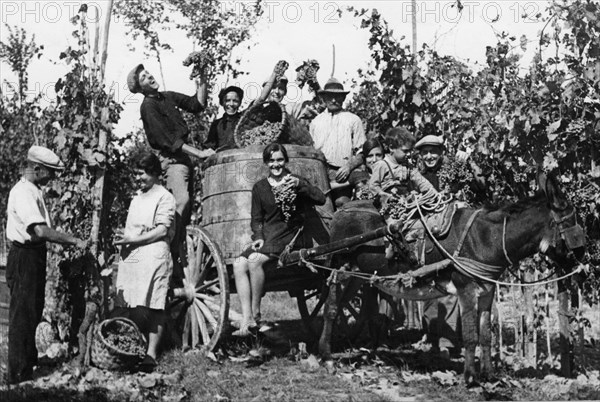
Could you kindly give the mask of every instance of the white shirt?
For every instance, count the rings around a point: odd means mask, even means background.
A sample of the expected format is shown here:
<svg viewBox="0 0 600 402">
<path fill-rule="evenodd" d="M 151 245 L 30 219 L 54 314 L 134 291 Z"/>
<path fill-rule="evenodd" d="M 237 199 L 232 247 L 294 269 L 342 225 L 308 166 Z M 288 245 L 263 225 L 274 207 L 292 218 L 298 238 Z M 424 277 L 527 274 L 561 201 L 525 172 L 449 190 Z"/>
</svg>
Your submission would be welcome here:
<svg viewBox="0 0 600 402">
<path fill-rule="evenodd" d="M 19 182 L 12 188 L 9 194 L 7 205 L 7 220 L 6 235 L 9 240 L 24 243 L 32 241 L 32 235 L 26 230 L 34 224 L 44 224 L 51 226 L 50 218 L 43 198 L 43 194 L 40 188 L 25 178 L 21 178 Z"/>
<path fill-rule="evenodd" d="M 310 124 L 310 134 L 314 142 L 314 148 L 322 151 L 330 165 L 341 167 L 346 165 L 352 156 L 359 152 L 366 139 L 363 125 L 361 119 L 356 115 L 350 112 L 343 110 L 334 114 L 326 110 L 318 115 Z"/>
</svg>

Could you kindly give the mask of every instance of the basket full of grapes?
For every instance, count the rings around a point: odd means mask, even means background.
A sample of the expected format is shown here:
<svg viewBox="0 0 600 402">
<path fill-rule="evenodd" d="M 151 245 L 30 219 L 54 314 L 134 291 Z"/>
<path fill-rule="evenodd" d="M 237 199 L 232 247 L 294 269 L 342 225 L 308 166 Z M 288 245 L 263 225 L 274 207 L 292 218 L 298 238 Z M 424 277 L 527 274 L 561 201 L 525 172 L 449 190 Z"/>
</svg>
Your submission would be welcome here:
<svg viewBox="0 0 600 402">
<path fill-rule="evenodd" d="M 281 140 L 287 129 L 287 115 L 282 105 L 278 102 L 270 101 L 268 102 L 254 104 L 248 108 L 242 116 L 234 132 L 234 136 L 237 146 L 241 148 L 253 145 L 266 145 Z"/>
<path fill-rule="evenodd" d="M 92 361 L 95 366 L 102 369 L 113 370 L 126 370 L 132 368 L 144 358 L 146 350 L 146 342 L 135 323 L 127 318 L 119 317 L 102 321 L 96 328 L 94 332 L 94 338 L 92 346 Z"/>
</svg>

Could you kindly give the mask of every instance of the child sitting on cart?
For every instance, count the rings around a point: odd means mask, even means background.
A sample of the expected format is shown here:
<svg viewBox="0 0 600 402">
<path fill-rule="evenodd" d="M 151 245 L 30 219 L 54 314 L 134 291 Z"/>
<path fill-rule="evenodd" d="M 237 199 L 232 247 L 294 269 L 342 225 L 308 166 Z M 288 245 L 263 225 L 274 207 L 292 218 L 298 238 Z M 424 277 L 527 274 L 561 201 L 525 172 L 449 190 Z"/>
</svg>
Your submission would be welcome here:
<svg viewBox="0 0 600 402">
<path fill-rule="evenodd" d="M 261 307 L 265 278 L 263 266 L 267 261 L 278 259 L 280 254 L 290 245 L 304 248 L 303 236 L 299 236 L 303 226 L 302 210 L 313 205 L 325 205 L 326 198 L 322 191 L 303 178 L 290 173 L 285 166 L 289 161 L 287 152 L 283 145 L 274 143 L 267 146 L 263 152 L 263 162 L 267 165 L 269 173 L 267 177 L 254 184 L 252 191 L 251 218 L 252 244 L 235 261 L 233 266 L 236 288 L 240 300 L 243 318 L 239 329 L 232 334 L 236 336 L 248 336 L 251 330 L 259 327 L 261 318 Z"/>
<path fill-rule="evenodd" d="M 411 157 L 416 140 L 414 136 L 404 128 L 391 128 L 386 132 L 385 141 L 390 151 L 384 158 L 373 165 L 372 172 L 369 182 L 369 187 L 379 198 L 384 207 L 390 201 L 391 197 L 404 197 L 414 190 L 422 194 L 437 194 L 436 190 L 428 180 L 424 178 L 412 164 Z M 419 228 L 419 219 L 414 219 L 405 221 L 402 232 L 407 243 L 414 241 Z M 389 260 L 394 257 L 393 246 L 391 242 L 386 248 L 386 256 Z M 395 219 L 387 217 L 385 222 L 389 223 Z"/>
</svg>

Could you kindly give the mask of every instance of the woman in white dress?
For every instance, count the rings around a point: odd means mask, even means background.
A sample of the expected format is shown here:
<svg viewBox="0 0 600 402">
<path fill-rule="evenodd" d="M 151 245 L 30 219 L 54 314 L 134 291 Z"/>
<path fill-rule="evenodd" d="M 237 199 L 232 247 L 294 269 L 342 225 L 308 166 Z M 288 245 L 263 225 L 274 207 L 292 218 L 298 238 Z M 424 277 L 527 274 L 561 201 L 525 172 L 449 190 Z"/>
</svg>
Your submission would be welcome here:
<svg viewBox="0 0 600 402">
<path fill-rule="evenodd" d="M 151 371 L 156 365 L 157 351 L 163 331 L 166 317 L 165 306 L 173 264 L 169 245 L 175 230 L 175 211 L 176 205 L 174 196 L 160 184 L 159 177 L 162 171 L 159 159 L 152 153 L 141 156 L 136 162 L 136 181 L 138 192 L 131 202 L 124 231 L 118 233 L 115 243 L 121 246 L 119 265 L 116 287 L 117 291 L 117 303 L 123 307 L 139 310 L 148 318 L 149 326 L 147 330 L 148 347 L 146 356 L 140 368 L 145 371 Z"/>
</svg>

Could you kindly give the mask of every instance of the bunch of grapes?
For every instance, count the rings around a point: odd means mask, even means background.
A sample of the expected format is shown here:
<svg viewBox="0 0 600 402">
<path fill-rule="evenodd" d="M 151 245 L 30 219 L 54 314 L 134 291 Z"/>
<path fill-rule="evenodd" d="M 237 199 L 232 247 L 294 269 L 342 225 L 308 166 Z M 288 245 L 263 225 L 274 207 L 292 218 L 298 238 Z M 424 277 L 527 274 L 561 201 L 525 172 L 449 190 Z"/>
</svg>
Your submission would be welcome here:
<svg viewBox="0 0 600 402">
<path fill-rule="evenodd" d="M 296 210 L 296 206 L 295 202 L 297 197 L 297 192 L 293 186 L 285 185 L 271 187 L 275 198 L 275 200 L 277 205 L 283 213 L 285 222 L 288 222 L 291 217 L 291 214 Z"/>
<path fill-rule="evenodd" d="M 370 200 L 375 198 L 375 195 L 370 189 L 367 185 L 362 185 L 364 186 L 357 187 L 354 197 L 357 200 Z"/>
<path fill-rule="evenodd" d="M 283 129 L 283 122 L 274 122 L 266 121 L 261 125 L 245 131 L 239 137 L 240 147 L 245 147 L 253 145 L 267 145 L 277 140 Z"/>
<path fill-rule="evenodd" d="M 142 356 L 145 354 L 146 349 L 143 341 L 138 333 L 132 327 L 121 325 L 114 325 L 118 323 L 113 323 L 112 325 L 108 325 L 103 328 L 103 333 L 105 341 L 116 349 L 122 352 Z"/>
<path fill-rule="evenodd" d="M 276 80 L 279 80 L 285 73 L 289 66 L 289 62 L 288 64 L 285 60 L 282 60 L 278 61 L 274 69 L 275 74 L 276 76 Z"/>
<path fill-rule="evenodd" d="M 404 221 L 408 218 L 407 209 L 407 203 L 405 197 L 393 195 L 387 201 L 380 210 L 380 214 L 383 216 L 389 216 L 390 219 Z"/>
<path fill-rule="evenodd" d="M 214 57 L 206 50 L 204 49 L 198 52 L 191 52 L 183 62 L 183 66 L 189 66 L 193 64 L 193 68 L 190 76 L 190 80 L 200 76 L 207 66 L 214 64 Z"/>
<path fill-rule="evenodd" d="M 145 355 L 145 350 L 144 346 L 139 340 L 126 335 L 118 334 L 110 334 L 106 339 L 107 343 L 112 346 L 116 349 L 122 352 L 130 354 L 139 355 Z"/>
<path fill-rule="evenodd" d="M 311 60 L 306 60 L 303 64 L 296 68 L 297 75 L 296 76 L 296 81 L 299 87 L 302 89 L 307 82 L 310 84 L 316 82 L 317 80 L 316 74 L 320 67 L 319 63 L 313 59 Z"/>
<path fill-rule="evenodd" d="M 454 194 L 458 193 L 462 190 L 466 198 L 471 200 L 474 196 L 470 187 L 474 179 L 473 173 L 467 161 L 461 161 L 456 158 L 448 158 L 448 162 L 443 163 L 438 173 L 440 186 L 440 190 Z"/>
<path fill-rule="evenodd" d="M 584 132 L 586 127 L 586 123 L 585 120 L 581 119 L 576 119 L 569 122 L 566 131 L 571 133 L 580 134 Z"/>
</svg>

